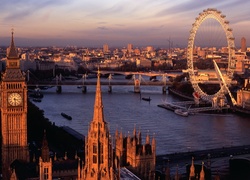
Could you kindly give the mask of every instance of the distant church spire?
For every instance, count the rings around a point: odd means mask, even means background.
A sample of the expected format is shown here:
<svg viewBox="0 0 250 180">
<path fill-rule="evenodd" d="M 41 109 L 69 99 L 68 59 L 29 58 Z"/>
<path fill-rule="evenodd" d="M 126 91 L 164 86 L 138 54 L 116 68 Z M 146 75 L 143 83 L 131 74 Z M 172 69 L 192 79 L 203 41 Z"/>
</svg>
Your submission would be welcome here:
<svg viewBox="0 0 250 180">
<path fill-rule="evenodd" d="M 101 92 L 100 77 L 100 72 L 98 67 L 97 81 L 96 90 L 95 102 L 94 106 L 94 110 L 93 121 L 103 122 L 104 120 L 103 112 L 103 108 L 102 97 Z"/>
<path fill-rule="evenodd" d="M 8 59 L 14 59 L 18 58 L 18 54 L 14 43 L 14 31 L 12 28 L 12 33 L 11 31 L 12 35 L 11 44 L 9 48 L 9 50 L 7 55 Z"/>
<path fill-rule="evenodd" d="M 49 148 L 46 135 L 46 130 L 44 130 L 44 135 L 42 145 L 42 153 L 41 157 L 44 163 L 45 162 L 49 162 L 50 161 L 49 154 Z"/>
</svg>

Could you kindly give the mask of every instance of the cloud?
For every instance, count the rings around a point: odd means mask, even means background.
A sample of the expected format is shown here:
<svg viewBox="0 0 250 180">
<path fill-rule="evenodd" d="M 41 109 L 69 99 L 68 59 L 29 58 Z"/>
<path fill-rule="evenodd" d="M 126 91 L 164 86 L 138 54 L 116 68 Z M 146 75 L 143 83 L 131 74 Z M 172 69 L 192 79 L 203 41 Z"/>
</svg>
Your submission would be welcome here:
<svg viewBox="0 0 250 180">
<path fill-rule="evenodd" d="M 7 0 L 3 0 L 3 4 L 1 1 L 0 11 L 1 10 L 6 14 L 4 18 L 4 21 L 15 21 L 13 20 L 19 21 L 23 19 L 23 18 L 30 17 L 45 9 L 55 8 L 56 7 L 63 6 L 68 3 L 69 3 L 69 1 L 63 0 L 47 0 L 39 1 L 27 0 L 23 1 L 13 0 L 9 1 Z M 15 10 L 13 12 L 13 5 L 15 6 Z"/>
<path fill-rule="evenodd" d="M 125 24 L 113 24 L 116 26 L 121 27 L 125 27 Z"/>
<path fill-rule="evenodd" d="M 98 22 L 98 24 L 107 24 L 107 22 Z"/>
<path fill-rule="evenodd" d="M 230 21 L 230 25 L 234 30 L 238 28 L 243 32 L 243 29 L 249 29 L 250 12 L 248 8 L 250 5 L 250 1 L 221 0 L 217 1 L 205 0 L 140 0 L 137 1 L 133 0 L 92 0 L 43 0 L 39 1 L 35 0 L 1 0 L 0 11 L 0 24 L 3 32 L 0 36 L 9 34 L 12 24 L 17 30 L 18 34 L 22 37 L 51 37 L 55 37 L 59 34 L 66 38 L 76 39 L 84 36 L 90 40 L 97 41 L 100 37 L 104 40 L 108 40 L 117 42 L 134 42 L 138 41 L 147 43 L 161 39 L 172 38 L 180 44 L 183 37 L 183 44 L 186 44 L 192 24 L 203 10 L 209 8 L 216 8 L 226 15 L 226 19 Z"/>
<path fill-rule="evenodd" d="M 99 26 L 101 27 L 97 27 L 97 29 L 102 30 L 108 30 L 108 28 L 104 26 Z"/>
<path fill-rule="evenodd" d="M 159 17 L 172 15 L 177 16 L 177 15 L 182 16 L 184 15 L 185 16 L 189 15 L 191 13 L 195 13 L 197 10 L 201 12 L 202 10 L 207 8 L 208 7 L 212 7 L 210 6 L 214 3 L 210 3 L 212 2 L 208 0 L 203 1 L 205 0 L 199 1 L 196 0 L 192 1 L 180 2 L 167 7 L 155 14 L 156 17 Z"/>
</svg>

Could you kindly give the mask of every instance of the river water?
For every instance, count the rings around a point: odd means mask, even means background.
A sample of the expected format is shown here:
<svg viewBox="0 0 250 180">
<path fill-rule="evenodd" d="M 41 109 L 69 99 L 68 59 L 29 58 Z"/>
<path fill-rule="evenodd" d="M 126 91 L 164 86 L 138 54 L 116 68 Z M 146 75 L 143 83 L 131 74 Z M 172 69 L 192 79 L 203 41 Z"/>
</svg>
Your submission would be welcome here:
<svg viewBox="0 0 250 180">
<path fill-rule="evenodd" d="M 114 136 L 116 128 L 124 134 L 132 134 L 134 127 L 142 132 L 144 143 L 147 132 L 151 137 L 155 135 L 157 147 L 157 155 L 178 152 L 183 152 L 233 146 L 250 144 L 250 118 L 233 114 L 197 114 L 186 117 L 182 117 L 168 110 L 158 107 L 157 104 L 162 104 L 165 100 L 169 102 L 174 101 L 181 101 L 171 95 L 167 94 L 162 94 L 162 87 L 156 86 L 141 86 L 141 97 L 149 97 L 152 99 L 150 103 L 146 101 L 140 100 L 140 94 L 133 93 L 133 86 L 113 86 L 113 92 L 108 94 L 108 86 L 102 86 L 102 94 L 104 109 L 104 116 L 109 125 L 110 133 Z M 87 94 L 83 94 L 76 86 L 63 86 L 61 95 L 56 93 L 56 88 L 54 87 L 42 91 L 44 95 L 42 102 L 34 102 L 39 108 L 44 110 L 45 117 L 58 126 L 68 126 L 86 136 L 88 132 L 88 126 L 93 116 L 93 111 L 95 96 L 95 86 L 87 86 Z M 61 111 L 73 117 L 72 121 L 67 120 L 61 116 Z"/>
</svg>

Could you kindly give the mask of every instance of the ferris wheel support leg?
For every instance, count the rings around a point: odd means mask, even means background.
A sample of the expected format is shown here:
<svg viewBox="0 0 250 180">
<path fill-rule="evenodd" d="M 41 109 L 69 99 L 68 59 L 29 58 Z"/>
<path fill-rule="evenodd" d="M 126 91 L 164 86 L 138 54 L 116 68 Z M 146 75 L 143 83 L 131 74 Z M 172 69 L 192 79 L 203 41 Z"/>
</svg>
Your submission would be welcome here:
<svg viewBox="0 0 250 180">
<path fill-rule="evenodd" d="M 224 78 L 215 60 L 213 60 L 214 65 L 215 67 L 216 73 L 222 84 L 222 87 L 220 88 L 225 88 L 229 95 L 233 104 L 234 105 L 238 104 L 237 103 L 233 96 L 232 95 Z"/>
<path fill-rule="evenodd" d="M 200 102 L 199 98 L 194 98 L 195 106 L 198 107 L 200 103 Z"/>
</svg>

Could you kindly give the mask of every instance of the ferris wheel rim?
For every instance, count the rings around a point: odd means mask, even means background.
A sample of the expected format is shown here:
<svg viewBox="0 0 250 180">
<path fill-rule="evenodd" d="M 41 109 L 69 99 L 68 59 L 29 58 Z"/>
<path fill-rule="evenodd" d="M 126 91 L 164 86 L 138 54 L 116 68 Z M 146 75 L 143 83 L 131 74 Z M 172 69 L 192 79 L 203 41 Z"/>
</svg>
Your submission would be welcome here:
<svg viewBox="0 0 250 180">
<path fill-rule="evenodd" d="M 222 15 L 220 10 L 212 9 L 210 8 L 206 10 L 203 10 L 195 20 L 195 22 L 192 26 L 192 27 L 188 41 L 187 54 L 187 59 L 188 71 L 190 79 L 190 81 L 194 89 L 194 91 L 198 93 L 201 98 L 205 100 L 212 101 L 213 98 L 216 97 L 220 96 L 221 94 L 225 94 L 225 90 L 222 86 L 215 94 L 210 95 L 204 92 L 199 86 L 197 81 L 196 80 L 196 76 L 194 72 L 193 59 L 194 40 L 195 40 L 196 33 L 203 21 L 210 18 L 214 19 L 218 22 L 219 22 L 224 31 L 226 35 L 228 51 L 228 70 L 227 74 L 229 79 L 233 79 L 232 78 L 234 72 L 235 64 L 235 51 L 234 38 L 232 33 L 232 29 L 229 26 L 229 22 L 225 20 L 225 15 Z"/>
</svg>

